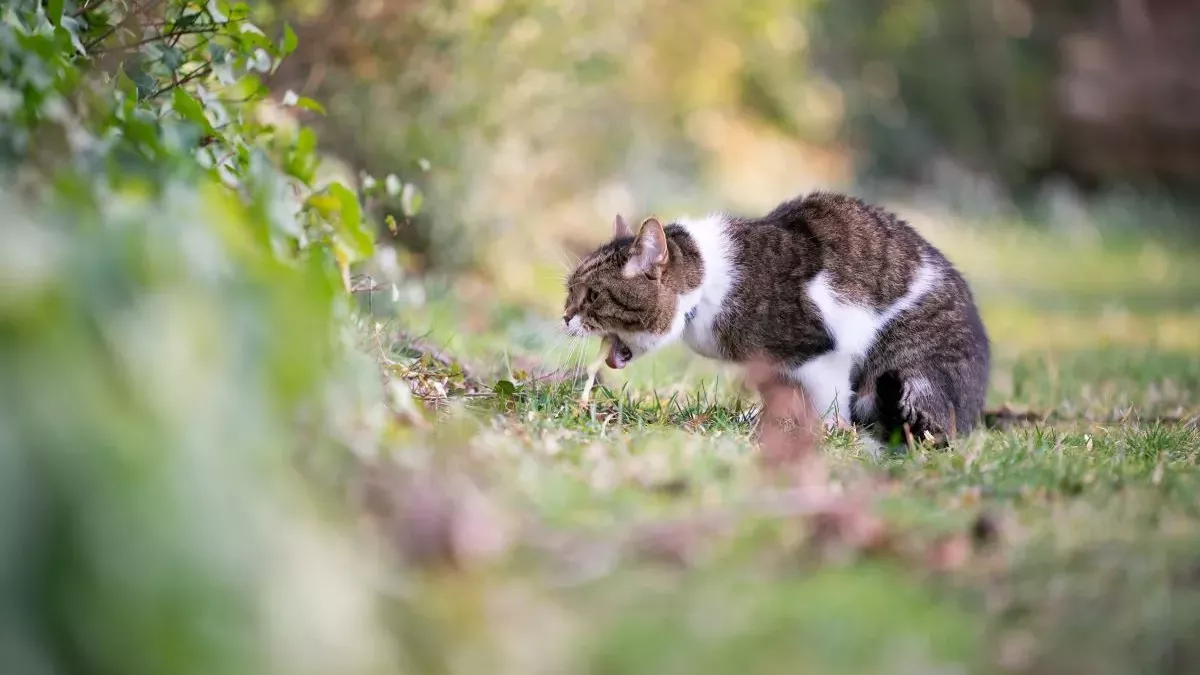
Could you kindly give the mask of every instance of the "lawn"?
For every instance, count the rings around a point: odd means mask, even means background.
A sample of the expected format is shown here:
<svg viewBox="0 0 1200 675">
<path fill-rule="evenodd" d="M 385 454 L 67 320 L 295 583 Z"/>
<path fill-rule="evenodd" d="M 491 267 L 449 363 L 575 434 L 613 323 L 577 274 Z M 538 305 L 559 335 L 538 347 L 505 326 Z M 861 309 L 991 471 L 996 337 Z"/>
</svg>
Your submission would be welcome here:
<svg viewBox="0 0 1200 675">
<path fill-rule="evenodd" d="M 994 344 L 989 427 L 941 451 L 918 443 L 875 453 L 850 431 L 830 432 L 818 447 L 829 477 L 821 482 L 831 506 L 794 487 L 789 474 L 763 467 L 746 418 L 757 400 L 741 387 L 740 373 L 672 348 L 604 378 L 589 407 L 579 406 L 580 364 L 594 357 L 598 343 L 571 343 L 557 331 L 555 274 L 547 273 L 544 302 L 511 303 L 477 283 L 376 304 L 378 349 L 387 356 L 387 371 L 435 407 L 438 423 L 420 433 L 422 453 L 407 451 L 405 462 L 448 492 L 413 490 L 407 506 L 440 504 L 445 540 L 438 547 L 396 526 L 398 548 L 418 560 L 452 562 L 458 573 L 433 572 L 401 602 L 410 656 L 423 672 L 602 673 L 1037 673 L 1045 675 L 1200 672 L 1200 424 L 1200 253 L 1169 240 L 1096 235 L 1084 241 L 1022 228 L 992 229 L 935 223 L 923 228 L 972 281 Z"/>
</svg>

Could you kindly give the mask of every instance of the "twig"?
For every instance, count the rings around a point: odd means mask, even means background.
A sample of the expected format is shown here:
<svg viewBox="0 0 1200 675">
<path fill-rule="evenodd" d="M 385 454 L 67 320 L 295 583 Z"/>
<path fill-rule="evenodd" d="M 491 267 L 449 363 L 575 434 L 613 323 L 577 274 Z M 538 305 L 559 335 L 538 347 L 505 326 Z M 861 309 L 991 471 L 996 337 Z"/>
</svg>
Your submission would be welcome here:
<svg viewBox="0 0 1200 675">
<path fill-rule="evenodd" d="M 76 18 L 91 10 L 95 9 L 104 4 L 108 0 L 95 0 L 95 2 L 91 2 L 85 1 L 84 4 L 71 13 L 71 16 Z"/>
<path fill-rule="evenodd" d="M 193 80 L 206 75 L 210 73 L 212 69 L 211 64 L 206 64 L 171 85 L 162 88 L 148 95 L 146 99 L 152 99 L 161 95 Z"/>
<path fill-rule="evenodd" d="M 94 47 L 102 43 L 117 30 L 138 17 L 139 13 L 147 13 L 159 5 L 165 0 L 151 0 L 146 6 L 137 8 L 129 13 L 119 22 L 110 26 L 108 30 L 91 42 L 85 45 L 85 51 L 91 53 Z"/>
</svg>

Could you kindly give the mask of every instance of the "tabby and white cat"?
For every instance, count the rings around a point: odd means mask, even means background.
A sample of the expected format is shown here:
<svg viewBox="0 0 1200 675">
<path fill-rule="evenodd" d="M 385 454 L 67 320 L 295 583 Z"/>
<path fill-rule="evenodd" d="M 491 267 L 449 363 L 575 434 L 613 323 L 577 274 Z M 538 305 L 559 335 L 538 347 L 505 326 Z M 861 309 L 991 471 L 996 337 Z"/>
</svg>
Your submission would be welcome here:
<svg viewBox="0 0 1200 675">
<path fill-rule="evenodd" d="M 913 435 L 941 437 L 968 432 L 980 422 L 988 383 L 990 343 L 966 281 L 938 250 L 895 215 L 849 196 L 820 192 L 784 203 L 758 220 L 716 215 L 662 225 L 655 217 L 644 220 L 636 236 L 619 215 L 615 220 L 613 238 L 584 259 L 569 276 L 563 321 L 573 336 L 610 336 L 612 345 L 606 361 L 610 368 L 622 368 L 635 358 L 681 338 L 694 351 L 706 357 L 739 363 L 763 357 L 778 365 L 781 376 L 802 387 L 829 426 L 844 422 L 876 426 L 887 439 L 908 424 Z"/>
</svg>

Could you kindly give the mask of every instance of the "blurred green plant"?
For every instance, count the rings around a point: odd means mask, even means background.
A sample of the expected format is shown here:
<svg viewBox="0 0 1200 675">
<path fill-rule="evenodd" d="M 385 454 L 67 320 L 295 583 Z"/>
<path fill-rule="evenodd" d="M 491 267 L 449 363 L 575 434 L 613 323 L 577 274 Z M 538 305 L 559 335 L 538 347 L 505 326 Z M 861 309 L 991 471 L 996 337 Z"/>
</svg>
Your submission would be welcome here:
<svg viewBox="0 0 1200 675">
<path fill-rule="evenodd" d="M 972 3 L 908 0 L 901 2 L 822 3 L 813 18 L 822 29 L 814 33 L 815 50 L 831 75 L 841 84 L 847 99 L 844 135 L 858 154 L 859 172 L 867 180 L 896 179 L 918 182 L 932 180 L 937 162 L 948 159 L 982 175 L 997 179 L 1006 187 L 1022 187 L 1034 180 L 1031 174 L 1045 169 L 1050 163 L 1055 65 L 1053 32 L 1040 22 L 1034 34 L 1030 11 L 1020 2 Z"/>
<path fill-rule="evenodd" d="M 290 28 L 273 40 L 251 22 L 245 3 L 145 0 L 18 0 L 0 10 L 0 355 L 0 658 L 0 671 L 17 675 L 54 672 L 155 673 L 367 672 L 376 664 L 367 596 L 337 553 L 341 544 L 314 517 L 344 496 L 296 483 L 296 469 L 319 464 L 331 490 L 344 488 L 340 473 L 357 452 L 372 452 L 387 423 L 378 367 L 361 349 L 349 286 L 350 266 L 371 256 L 374 244 L 358 190 L 321 176 L 314 132 L 279 115 L 262 81 L 297 44 Z M 359 606 L 328 626 L 322 601 Z M 300 599 L 293 584 L 326 587 L 326 600 Z M 319 109 L 319 104 L 287 95 L 282 105 Z"/>
<path fill-rule="evenodd" d="M 285 114 L 288 106 L 319 110 L 317 102 L 290 93 L 282 98 L 282 110 L 270 104 L 264 80 L 298 44 L 290 26 L 275 40 L 252 22 L 247 3 L 137 0 L 131 2 L 66 0 L 48 3 L 22 0 L 4 10 L 0 32 L 0 124 L 0 161 L 15 173 L 17 184 L 60 209 L 96 209 L 116 190 L 136 182 L 158 195 L 171 178 L 194 180 L 205 174 L 222 182 L 256 212 L 247 222 L 255 239 L 282 259 L 324 257 L 337 266 L 346 280 L 349 266 L 372 255 L 373 240 L 357 193 L 343 184 L 320 177 L 315 133 Z"/>
</svg>

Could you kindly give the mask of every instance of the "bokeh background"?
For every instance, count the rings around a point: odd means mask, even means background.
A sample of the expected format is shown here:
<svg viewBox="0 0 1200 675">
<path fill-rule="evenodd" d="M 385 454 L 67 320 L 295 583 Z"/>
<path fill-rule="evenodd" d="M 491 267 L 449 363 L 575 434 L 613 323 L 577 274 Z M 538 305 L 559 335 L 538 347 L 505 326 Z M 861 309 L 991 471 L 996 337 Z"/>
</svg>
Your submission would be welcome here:
<svg viewBox="0 0 1200 675">
<path fill-rule="evenodd" d="M 1183 0 L 512 0 L 7 0 L 0 4 L 0 674 L 9 675 L 632 673 L 1015 673 L 1047 675 L 1197 672 L 1200 606 L 1200 3 Z M 576 405 L 581 371 L 598 346 L 561 335 L 562 278 L 577 258 L 608 237 L 613 216 L 669 218 L 719 209 L 752 215 L 812 189 L 846 190 L 894 209 L 943 249 L 973 285 L 994 346 L 989 429 L 946 450 L 870 456 L 849 431 L 826 438 L 832 492 L 867 479 L 880 503 L 818 513 L 761 474 L 736 373 L 671 348 L 604 378 L 590 409 Z"/>
<path fill-rule="evenodd" d="M 1195 3 L 1166 0 L 1032 3 L 1019 0 L 864 2 L 755 1 L 749 2 L 489 2 L 465 3 L 373 2 L 280 4 L 275 16 L 295 21 L 302 45 L 271 83 L 277 92 L 292 89 L 326 103 L 327 118 L 309 114 L 326 150 L 353 171 L 394 172 L 421 187 L 422 214 L 405 219 L 403 203 L 380 203 L 378 215 L 396 214 L 401 222 L 394 239 L 410 269 L 453 288 L 433 295 L 456 300 L 458 320 L 427 307 L 382 304 L 384 317 L 402 312 L 448 347 L 465 348 L 485 323 L 471 318 L 500 313 L 491 324 L 515 322 L 511 309 L 492 310 L 497 295 L 528 314 L 528 340 L 515 345 L 510 330 L 488 353 L 524 348 L 535 355 L 554 347 L 564 268 L 604 239 L 615 212 L 631 217 L 696 215 L 714 210 L 761 214 L 782 200 L 816 189 L 844 189 L 894 208 L 952 256 L 975 286 L 1002 356 L 1031 348 L 1125 345 L 1195 348 L 1197 279 L 1194 269 L 1200 153 L 1199 21 Z M 657 383 L 662 373 L 653 362 L 614 378 Z M 668 357 L 663 369 L 712 370 L 709 365 Z M 1154 321 L 1133 322 L 1128 315 L 1148 312 Z"/>
<path fill-rule="evenodd" d="M 1083 203 L 1112 205 L 1114 223 L 1144 230 L 1191 226 L 1195 219 L 1162 204 L 1186 203 L 1200 180 L 1197 61 L 1199 23 L 1193 2 L 1164 0 L 1029 3 L 1018 0 L 865 2 L 662 2 L 581 2 L 301 2 L 276 6 L 277 17 L 292 19 L 301 39 L 298 50 L 270 82 L 276 91 L 291 89 L 324 102 L 330 115 L 318 121 L 323 146 L 355 168 L 410 175 L 428 161 L 420 180 L 428 196 L 428 217 L 405 229 L 403 242 L 432 266 L 466 261 L 501 268 L 505 253 L 553 259 L 556 245 L 587 249 L 615 212 L 692 211 L 720 208 L 753 212 L 811 188 L 852 188 L 909 204 L 931 199 L 986 219 L 1030 220 L 1047 228 L 1071 228 Z M 1136 209 L 1143 200 L 1163 209 Z"/>
</svg>

